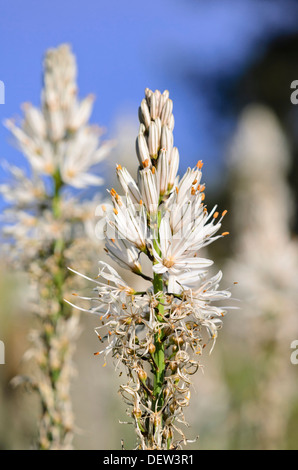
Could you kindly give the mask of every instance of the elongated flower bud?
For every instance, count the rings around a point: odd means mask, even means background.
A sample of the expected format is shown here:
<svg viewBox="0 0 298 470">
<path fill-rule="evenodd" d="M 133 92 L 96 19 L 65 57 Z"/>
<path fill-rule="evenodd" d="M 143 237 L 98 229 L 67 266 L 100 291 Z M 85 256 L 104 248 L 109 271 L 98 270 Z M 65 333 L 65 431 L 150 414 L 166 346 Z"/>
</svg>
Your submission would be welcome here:
<svg viewBox="0 0 298 470">
<path fill-rule="evenodd" d="M 164 150 L 166 150 L 169 157 L 170 158 L 172 147 L 173 149 L 173 135 L 169 128 L 166 126 L 162 126 L 161 135 L 161 147 L 166 149 Z"/>
<path fill-rule="evenodd" d="M 173 104 L 172 100 L 168 99 L 165 104 L 163 108 L 160 116 L 162 125 L 168 125 L 170 121 L 172 113 L 173 108 Z"/>
<path fill-rule="evenodd" d="M 139 134 L 136 141 L 136 150 L 139 161 L 141 166 L 143 166 L 143 162 L 147 161 L 151 162 L 149 151 L 146 140 L 143 134 Z"/>
<path fill-rule="evenodd" d="M 177 148 L 175 146 L 172 150 L 170 158 L 169 166 L 168 185 L 170 190 L 173 186 L 174 185 L 178 170 L 179 166 L 179 153 Z"/>
<path fill-rule="evenodd" d="M 159 155 L 156 174 L 156 178 L 158 182 L 158 186 L 160 194 L 160 195 L 164 195 L 168 189 L 168 183 L 169 165 L 168 160 L 167 153 L 165 149 L 161 149 Z"/>
<path fill-rule="evenodd" d="M 159 133 L 158 128 L 155 122 L 151 122 L 149 127 L 148 144 L 149 152 L 150 156 L 152 159 L 156 159 L 157 157 L 159 146 Z"/>
<path fill-rule="evenodd" d="M 152 214 L 156 213 L 158 205 L 159 198 L 156 185 L 156 181 L 150 169 L 145 169 L 140 171 L 140 186 L 142 198 L 149 213 Z"/>
<path fill-rule="evenodd" d="M 151 118 L 149 110 L 146 99 L 143 99 L 141 103 L 139 116 L 140 120 L 140 122 L 144 124 L 146 128 L 149 128 L 151 122 Z"/>
<path fill-rule="evenodd" d="M 129 173 L 126 168 L 122 168 L 119 164 L 117 167 L 117 175 L 120 183 L 126 195 L 130 196 L 131 199 L 133 203 L 138 204 L 140 204 L 139 203 L 141 199 L 141 195 L 138 187 L 135 181 Z"/>
</svg>

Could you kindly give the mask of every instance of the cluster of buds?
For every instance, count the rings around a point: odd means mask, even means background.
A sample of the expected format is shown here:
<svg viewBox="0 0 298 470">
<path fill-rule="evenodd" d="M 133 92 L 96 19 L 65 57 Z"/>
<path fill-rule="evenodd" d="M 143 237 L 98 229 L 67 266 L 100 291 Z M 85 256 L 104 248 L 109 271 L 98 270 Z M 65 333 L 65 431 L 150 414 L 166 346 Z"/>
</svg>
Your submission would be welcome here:
<svg viewBox="0 0 298 470">
<path fill-rule="evenodd" d="M 98 354 L 112 354 L 117 366 L 124 365 L 129 381 L 119 389 L 129 407 L 128 414 L 132 417 L 139 440 L 136 448 L 147 449 L 171 449 L 178 448 L 187 441 L 178 423 L 185 423 L 184 408 L 190 403 L 191 385 L 191 376 L 200 368 L 199 357 L 209 340 L 214 343 L 226 310 L 212 303 L 230 298 L 230 292 L 218 290 L 222 276 L 221 272 L 212 277 L 208 277 L 208 268 L 213 264 L 211 260 L 199 257 L 202 248 L 228 233 L 217 234 L 226 211 L 220 216 L 215 206 L 209 214 L 203 201 L 205 185 L 201 184 L 201 160 L 194 169 L 189 168 L 181 179 L 177 177 L 179 154 L 173 143 L 174 118 L 172 112 L 173 105 L 168 92 L 146 90 L 139 112 L 141 123 L 136 145 L 139 162 L 138 183 L 134 180 L 125 168 L 117 165 L 117 174 L 125 195 L 121 196 L 114 189 L 110 191 L 112 210 L 104 209 L 106 220 L 106 251 L 115 261 L 150 283 L 144 291 L 137 291 L 123 280 L 114 268 L 100 261 L 100 270 L 95 289 L 98 295 L 91 299 L 92 304 L 91 311 L 99 315 L 102 323 L 96 330 L 99 340 L 106 345 Z M 147 257 L 151 265 L 149 272 L 143 272 L 142 257 Z"/>
</svg>

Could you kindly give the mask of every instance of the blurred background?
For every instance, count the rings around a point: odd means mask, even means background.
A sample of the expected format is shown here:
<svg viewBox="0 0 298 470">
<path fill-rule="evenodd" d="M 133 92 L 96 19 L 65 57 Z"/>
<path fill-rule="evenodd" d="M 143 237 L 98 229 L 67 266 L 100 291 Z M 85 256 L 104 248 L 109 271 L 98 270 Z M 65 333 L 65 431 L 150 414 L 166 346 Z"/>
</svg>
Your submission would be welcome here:
<svg viewBox="0 0 298 470">
<path fill-rule="evenodd" d="M 211 246 L 209 254 L 224 273 L 223 288 L 231 286 L 238 310 L 231 310 L 224 320 L 224 326 L 212 355 L 203 356 L 204 373 L 197 376 L 188 416 L 191 427 L 187 432 L 188 437 L 201 436 L 193 448 L 210 449 L 298 449 L 298 366 L 291 362 L 291 343 L 298 338 L 298 216 L 298 106 L 291 102 L 291 83 L 298 78 L 298 2 L 287 0 L 213 0 L 209 2 L 197 0 L 152 0 L 147 4 L 134 0 L 106 2 L 91 0 L 39 2 L 35 0 L 13 0 L 1 4 L 0 31 L 1 68 L 0 79 L 5 83 L 5 104 L 0 105 L 0 120 L 19 115 L 21 103 L 29 101 L 36 105 L 40 103 L 42 60 L 46 49 L 68 42 L 77 58 L 80 96 L 93 92 L 97 97 L 91 121 L 107 128 L 107 136 L 117 139 L 117 145 L 109 159 L 99 169 L 107 184 L 95 191 L 104 193 L 105 188 L 115 184 L 114 168 L 118 162 L 133 170 L 137 162 L 134 149 L 138 126 L 137 110 L 146 88 L 168 90 L 174 102 L 175 127 L 174 134 L 181 160 L 180 174 L 200 159 L 204 160 L 203 177 L 207 185 L 206 200 L 209 208 L 218 202 L 220 210 L 229 209 L 223 226 L 231 235 Z M 98 324 L 97 319 L 86 314 L 81 317 L 82 333 L 78 340 L 75 361 L 77 373 L 73 386 L 74 411 L 78 430 L 75 443 L 77 449 L 117 449 L 123 437 L 127 449 L 134 444 L 133 430 L 117 421 L 126 420 L 125 409 L 117 392 L 120 380 L 111 363 L 103 369 L 101 360 L 92 354 L 98 350 L 98 342 L 93 330 Z M 0 449 L 29 449 L 34 440 L 38 403 L 34 396 L 10 389 L 9 382 L 19 371 L 24 353 L 28 347 L 28 332 L 32 319 L 26 305 L 26 274 L 14 272 L 4 259 L 1 266 L 0 291 L 0 338 L 6 345 L 6 365 L 0 365 Z M 0 158 L 24 167 L 24 157 L 12 146 L 9 132 L 0 125 Z M 99 245 L 89 272 L 95 273 L 103 249 Z"/>
</svg>

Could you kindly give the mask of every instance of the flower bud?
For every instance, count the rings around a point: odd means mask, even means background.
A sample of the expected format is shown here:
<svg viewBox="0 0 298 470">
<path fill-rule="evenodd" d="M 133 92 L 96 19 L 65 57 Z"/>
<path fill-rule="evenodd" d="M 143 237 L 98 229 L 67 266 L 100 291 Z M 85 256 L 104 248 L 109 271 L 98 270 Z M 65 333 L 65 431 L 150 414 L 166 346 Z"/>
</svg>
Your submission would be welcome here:
<svg viewBox="0 0 298 470">
<path fill-rule="evenodd" d="M 149 153 L 151 157 L 151 158 L 156 159 L 157 157 L 159 145 L 159 135 L 158 128 L 155 122 L 151 122 L 149 128 L 148 143 Z"/>
<path fill-rule="evenodd" d="M 139 109 L 139 115 L 140 121 L 144 124 L 146 128 L 149 128 L 149 126 L 151 122 L 150 112 L 148 107 L 146 99 L 143 99 L 141 103 L 141 105 Z"/>
<path fill-rule="evenodd" d="M 138 372 L 138 376 L 141 381 L 145 381 L 147 378 L 147 374 L 143 369 L 139 369 Z"/>
<path fill-rule="evenodd" d="M 141 133 L 140 133 L 137 138 L 136 143 L 136 149 L 137 155 L 141 166 L 144 161 L 149 160 L 150 162 L 150 156 L 146 140 L 145 136 Z"/>
<path fill-rule="evenodd" d="M 134 418 L 140 419 L 142 415 L 142 411 L 138 408 L 134 408 L 133 412 L 131 413 L 136 417 Z"/>
<path fill-rule="evenodd" d="M 168 99 L 165 104 L 163 108 L 160 116 L 162 125 L 168 125 L 169 121 L 170 123 L 173 107 L 173 103 L 171 99 Z"/>
</svg>

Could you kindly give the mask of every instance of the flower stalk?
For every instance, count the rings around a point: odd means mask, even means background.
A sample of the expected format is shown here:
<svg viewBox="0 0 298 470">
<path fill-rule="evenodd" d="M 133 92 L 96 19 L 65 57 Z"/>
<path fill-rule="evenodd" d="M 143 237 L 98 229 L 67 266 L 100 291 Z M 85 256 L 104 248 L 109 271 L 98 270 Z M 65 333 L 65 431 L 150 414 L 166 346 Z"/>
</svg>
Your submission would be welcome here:
<svg viewBox="0 0 298 470">
<path fill-rule="evenodd" d="M 55 49 L 48 50 L 45 56 L 41 110 L 27 103 L 23 106 L 24 118 L 19 127 L 14 120 L 7 120 L 6 125 L 12 133 L 30 168 L 31 173 L 28 177 L 24 171 L 16 167 L 9 167 L 12 178 L 11 183 L 0 185 L 0 191 L 9 204 L 6 214 L 7 221 L 2 232 L 12 240 L 9 248 L 16 269 L 25 271 L 29 276 L 35 295 L 32 307 L 37 317 L 36 327 L 31 333 L 31 349 L 26 352 L 26 359 L 33 359 L 35 370 L 29 377 L 20 376 L 14 379 L 14 385 L 24 383 L 39 394 L 41 407 L 36 448 L 50 450 L 73 449 L 74 423 L 70 390 L 74 368 L 72 363 L 76 341 L 80 333 L 79 312 L 71 308 L 63 299 L 74 286 L 73 277 L 67 266 L 83 251 L 87 254 L 84 265 L 90 267 L 91 252 L 98 244 L 97 240 L 85 237 L 98 202 L 82 200 L 80 195 L 74 198 L 72 188 L 82 189 L 101 184 L 103 179 L 89 172 L 90 167 L 100 162 L 112 147 L 110 142 L 100 145 L 101 130 L 88 124 L 94 99 L 91 95 L 82 100 L 78 98 L 77 92 L 75 59 L 68 45 L 62 45 Z"/>
<path fill-rule="evenodd" d="M 174 125 L 173 106 L 168 91 L 162 92 L 146 89 L 139 111 L 140 126 L 136 144 L 136 149 L 139 165 L 137 183 L 123 167 L 117 165 L 117 175 L 124 193 L 122 197 L 113 189 L 109 190 L 114 210 L 105 210 L 106 228 L 106 251 L 113 260 L 133 273 L 150 281 L 143 292 L 138 292 L 124 281 L 113 267 L 101 260 L 98 279 L 93 280 L 98 296 L 91 299 L 91 309 L 80 308 L 99 315 L 102 325 L 95 329 L 99 340 L 107 345 L 95 355 L 112 355 L 117 367 L 123 366 L 127 376 L 127 383 L 120 386 L 120 391 L 128 408 L 127 413 L 133 420 L 138 438 L 137 449 L 179 449 L 187 440 L 179 424 L 185 424 L 184 408 L 189 405 L 192 384 L 191 377 L 200 367 L 198 359 L 208 341 L 215 341 L 226 309 L 213 304 L 230 297 L 230 292 L 218 290 L 221 272 L 209 278 L 208 269 L 214 261 L 200 257 L 202 248 L 227 234 L 216 235 L 226 211 L 220 216 L 215 206 L 209 213 L 205 204 L 205 185 L 201 184 L 201 160 L 194 169 L 189 168 L 181 180 L 177 175 L 179 164 L 179 151 L 174 145 L 173 132 Z M 142 263 L 144 256 L 150 261 L 152 271 L 144 273 Z M 109 332 L 102 335 L 101 330 Z"/>
</svg>

